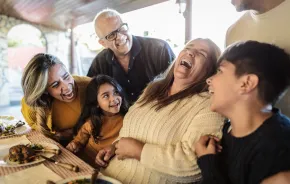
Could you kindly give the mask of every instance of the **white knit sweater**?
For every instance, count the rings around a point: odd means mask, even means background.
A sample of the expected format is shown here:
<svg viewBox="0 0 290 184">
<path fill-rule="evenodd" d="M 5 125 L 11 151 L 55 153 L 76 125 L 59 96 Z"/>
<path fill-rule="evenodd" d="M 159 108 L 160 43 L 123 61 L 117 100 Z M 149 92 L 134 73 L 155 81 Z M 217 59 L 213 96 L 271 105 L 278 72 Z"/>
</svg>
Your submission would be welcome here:
<svg viewBox="0 0 290 184">
<path fill-rule="evenodd" d="M 131 137 L 143 142 L 145 145 L 142 151 L 140 162 L 134 159 L 119 160 L 115 157 L 111 160 L 108 167 L 102 172 L 106 175 L 115 178 L 123 183 L 148 183 L 152 184 L 157 183 L 187 183 L 196 181 L 200 179 L 200 170 L 197 165 L 197 159 L 193 149 L 191 149 L 192 145 L 199 139 L 201 135 L 210 134 L 221 137 L 221 130 L 224 118 L 216 113 L 209 111 L 210 102 L 207 93 L 203 93 L 173 103 L 157 111 L 152 107 L 153 103 L 142 106 L 136 103 L 130 108 L 124 119 L 122 128 L 119 137 Z"/>
</svg>

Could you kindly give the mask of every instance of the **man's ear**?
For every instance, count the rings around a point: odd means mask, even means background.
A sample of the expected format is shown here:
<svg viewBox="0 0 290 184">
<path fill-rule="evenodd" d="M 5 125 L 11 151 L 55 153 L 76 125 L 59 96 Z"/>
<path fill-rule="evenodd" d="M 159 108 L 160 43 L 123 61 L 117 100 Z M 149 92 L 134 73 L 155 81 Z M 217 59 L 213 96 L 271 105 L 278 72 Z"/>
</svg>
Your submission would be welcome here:
<svg viewBox="0 0 290 184">
<path fill-rule="evenodd" d="M 108 48 L 107 47 L 105 40 L 101 39 L 98 40 L 99 44 L 101 44 L 104 48 Z"/>
<path fill-rule="evenodd" d="M 244 93 L 248 93 L 252 91 L 257 87 L 259 80 L 258 76 L 253 74 L 248 74 L 246 75 L 241 77 L 241 85 L 240 87 L 242 92 Z"/>
</svg>

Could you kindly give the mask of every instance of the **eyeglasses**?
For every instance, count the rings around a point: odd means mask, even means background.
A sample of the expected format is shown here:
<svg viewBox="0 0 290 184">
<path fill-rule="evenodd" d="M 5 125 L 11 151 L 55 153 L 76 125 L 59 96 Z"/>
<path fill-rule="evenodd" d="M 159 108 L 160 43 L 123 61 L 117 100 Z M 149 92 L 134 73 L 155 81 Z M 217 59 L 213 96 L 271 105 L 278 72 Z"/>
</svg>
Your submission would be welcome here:
<svg viewBox="0 0 290 184">
<path fill-rule="evenodd" d="M 128 29 L 128 24 L 126 23 L 122 23 L 120 27 L 117 29 L 113 31 L 104 37 L 100 39 L 105 39 L 109 41 L 112 41 L 116 39 L 117 37 L 117 33 L 122 32 L 120 33 L 125 33 L 127 32 L 129 28 Z"/>
</svg>

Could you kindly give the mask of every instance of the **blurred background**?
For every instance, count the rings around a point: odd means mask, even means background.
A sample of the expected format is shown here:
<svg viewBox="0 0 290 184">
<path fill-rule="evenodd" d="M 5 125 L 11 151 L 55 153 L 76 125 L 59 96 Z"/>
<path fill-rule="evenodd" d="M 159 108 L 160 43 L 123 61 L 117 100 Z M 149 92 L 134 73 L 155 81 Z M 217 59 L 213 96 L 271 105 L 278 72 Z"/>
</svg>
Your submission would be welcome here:
<svg viewBox="0 0 290 184">
<path fill-rule="evenodd" d="M 15 116 L 22 119 L 20 108 L 20 102 L 23 95 L 21 87 L 21 78 L 23 70 L 30 59 L 36 54 L 42 52 L 55 55 L 65 64 L 72 74 L 85 75 L 93 59 L 103 48 L 99 45 L 94 32 L 93 21 L 95 15 L 101 10 L 107 8 L 115 9 L 121 13 L 128 24 L 130 32 L 134 35 L 140 36 L 161 38 L 169 43 L 176 55 L 187 41 L 199 37 L 212 39 L 224 51 L 224 41 L 227 29 L 232 24 L 243 14 L 237 13 L 229 0 L 118 0 L 10 0 L 0 0 L 1 5 L 0 12 L 0 113 Z"/>
</svg>

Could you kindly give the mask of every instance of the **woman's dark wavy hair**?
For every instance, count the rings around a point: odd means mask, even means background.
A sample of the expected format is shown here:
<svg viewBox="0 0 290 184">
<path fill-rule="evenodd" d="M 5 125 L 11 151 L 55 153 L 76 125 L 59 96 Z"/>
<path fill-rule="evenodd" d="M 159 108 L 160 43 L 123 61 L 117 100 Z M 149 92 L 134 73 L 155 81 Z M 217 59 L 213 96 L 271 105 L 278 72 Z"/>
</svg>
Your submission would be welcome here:
<svg viewBox="0 0 290 184">
<path fill-rule="evenodd" d="M 100 86 L 104 84 L 109 84 L 113 86 L 120 95 L 122 98 L 122 103 L 120 108 L 120 112 L 123 116 L 127 113 L 129 106 L 122 88 L 114 79 L 106 75 L 99 75 L 95 77 L 94 77 L 88 85 L 86 91 L 86 97 L 85 102 L 83 106 L 81 115 L 76 126 L 75 127 L 75 133 L 78 133 L 77 132 L 86 121 L 89 117 L 91 121 L 93 126 L 92 136 L 93 136 L 96 142 L 98 141 L 100 132 L 102 127 L 101 116 L 103 113 L 102 109 L 99 106 L 97 98 Z"/>
<path fill-rule="evenodd" d="M 217 69 L 217 62 L 219 55 L 220 57 L 221 52 L 218 46 L 210 39 L 205 39 L 199 38 L 188 42 L 185 47 L 190 44 L 194 41 L 199 40 L 206 42 L 210 50 L 208 54 L 208 60 L 204 63 L 204 67 L 200 73 L 199 78 L 187 88 L 173 95 L 168 96 L 168 92 L 173 82 L 174 78 L 174 66 L 175 60 L 173 63 L 161 76 L 157 77 L 154 81 L 149 84 L 144 92 L 144 94 L 137 103 L 141 103 L 142 106 L 148 103 L 152 102 L 156 100 L 159 102 L 152 107 L 155 107 L 157 111 L 175 101 L 183 99 L 208 90 L 208 86 L 206 82 L 206 79 L 213 75 Z"/>
</svg>

